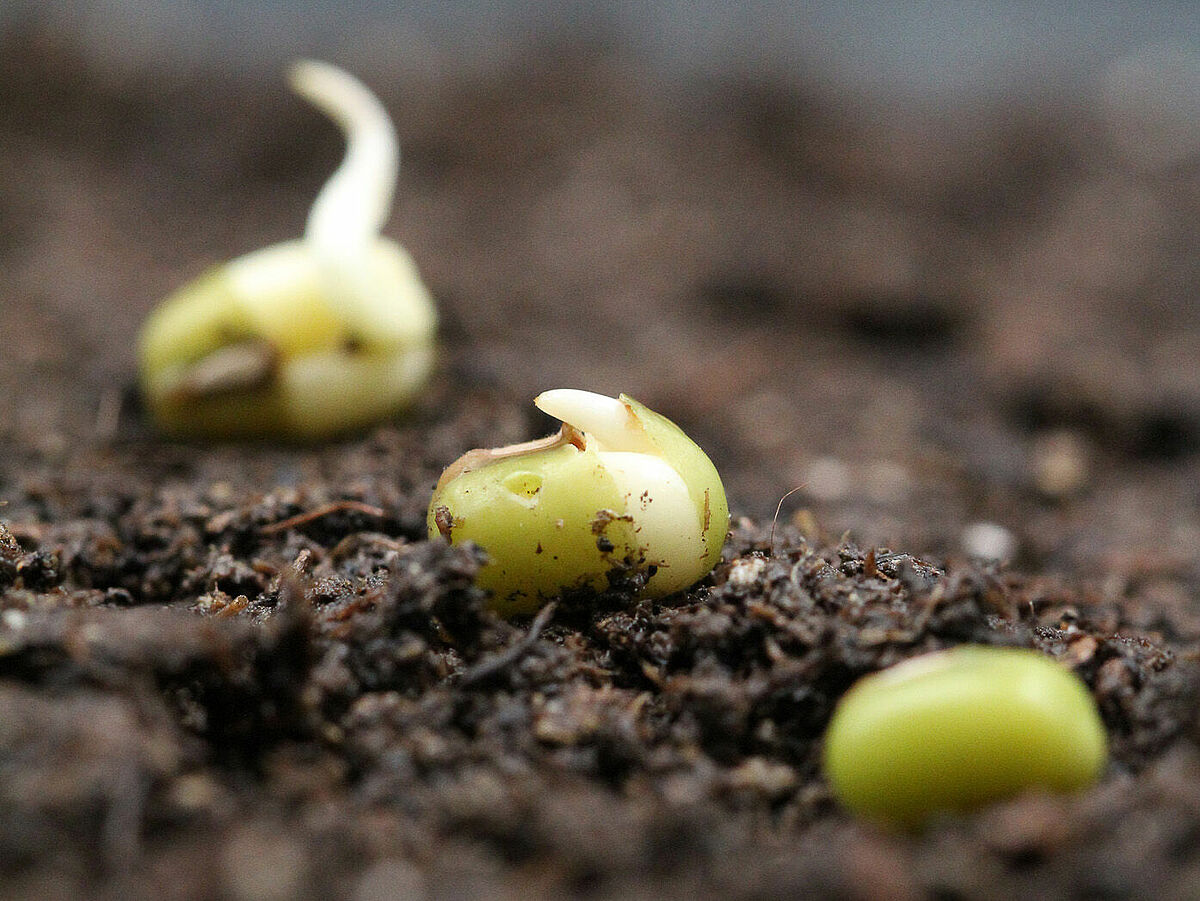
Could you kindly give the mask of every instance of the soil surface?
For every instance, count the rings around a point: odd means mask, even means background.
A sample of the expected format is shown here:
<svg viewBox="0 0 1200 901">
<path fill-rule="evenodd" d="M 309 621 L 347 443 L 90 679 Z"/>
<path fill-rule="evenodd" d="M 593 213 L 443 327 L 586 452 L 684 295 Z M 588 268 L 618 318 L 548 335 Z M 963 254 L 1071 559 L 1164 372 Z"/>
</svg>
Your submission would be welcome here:
<svg viewBox="0 0 1200 901">
<path fill-rule="evenodd" d="M 342 153 L 337 132 L 272 79 L 93 72 L 50 34 L 32 34 L 0 52 L 0 784 L 0 888 L 10 898 L 884 898 L 1193 898 L 1200 881 L 1200 557 L 1200 165 L 1150 166 L 1113 144 L 1114 123 L 1084 97 L 1048 98 L 933 117 L 884 111 L 763 77 L 667 84 L 603 51 L 546 47 L 503 70 L 418 76 L 364 72 L 395 116 L 405 149 L 397 212 L 387 231 L 408 246 L 440 303 L 442 358 L 434 383 L 407 417 L 321 447 L 163 442 L 144 422 L 135 397 L 133 347 L 140 321 L 166 293 L 218 261 L 299 234 L 309 201 Z M 554 428 L 529 401 L 550 386 L 628 393 L 683 425 L 723 473 L 734 518 L 722 565 L 694 590 L 651 604 L 617 591 L 515 623 L 494 618 L 473 582 L 479 554 L 425 540 L 424 510 L 440 470 L 465 450 L 540 437 Z M 1112 746 L 1103 781 L 1076 797 L 1027 796 L 901 836 L 856 821 L 833 802 L 818 761 L 832 707 L 857 677 L 918 654 L 967 642 L 1035 647 L 1072 667 L 1095 694 Z"/>
</svg>

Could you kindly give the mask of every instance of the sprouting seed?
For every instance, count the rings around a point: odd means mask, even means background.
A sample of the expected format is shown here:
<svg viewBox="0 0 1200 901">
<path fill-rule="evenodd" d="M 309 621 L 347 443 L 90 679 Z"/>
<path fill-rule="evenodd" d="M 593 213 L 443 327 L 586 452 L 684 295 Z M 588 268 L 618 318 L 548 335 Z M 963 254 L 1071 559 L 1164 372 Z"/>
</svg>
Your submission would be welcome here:
<svg viewBox="0 0 1200 901">
<path fill-rule="evenodd" d="M 385 109 L 367 88 L 349 74 L 324 62 L 300 61 L 289 70 L 292 88 L 332 118 L 346 134 L 347 155 L 313 202 L 303 239 L 272 245 L 216 267 L 164 301 L 145 322 L 139 341 L 140 383 L 150 412 L 159 429 L 177 436 L 318 438 L 371 424 L 405 407 L 424 386 L 433 365 L 436 316 L 433 301 L 404 248 L 379 234 L 391 207 L 399 156 L 397 137 Z"/>
<path fill-rule="evenodd" d="M 643 579 L 642 596 L 661 597 L 689 587 L 710 572 L 719 559 L 729 522 L 726 496 L 717 471 L 705 453 L 674 423 L 625 395 L 615 398 L 573 389 L 556 389 L 539 394 L 534 404 L 563 422 L 560 432 L 550 438 L 501 448 L 468 452 L 445 471 L 433 495 L 428 514 L 429 533 L 456 543 L 472 541 L 486 549 L 488 561 L 479 574 L 478 583 L 492 592 L 494 608 L 505 615 L 534 611 L 549 599 L 573 589 L 605 590 L 614 571 Z"/>
<path fill-rule="evenodd" d="M 1087 787 L 1101 775 L 1106 763 L 1106 735 L 1096 706 L 1084 683 L 1066 668 L 1041 653 L 1027 649 L 965 646 L 916 658 L 859 680 L 840 701 L 825 736 L 824 762 L 831 789 L 840 802 L 852 812 L 871 820 L 908 829 L 920 827 L 938 812 L 966 812 L 1026 791 L 1069 792 Z"/>
</svg>

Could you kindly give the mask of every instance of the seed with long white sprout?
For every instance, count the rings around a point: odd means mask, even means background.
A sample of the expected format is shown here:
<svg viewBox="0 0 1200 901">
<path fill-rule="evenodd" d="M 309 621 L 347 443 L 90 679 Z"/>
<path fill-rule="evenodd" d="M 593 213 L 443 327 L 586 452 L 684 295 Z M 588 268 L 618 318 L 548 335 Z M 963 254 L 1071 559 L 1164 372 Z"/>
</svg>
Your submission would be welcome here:
<svg viewBox="0 0 1200 901">
<path fill-rule="evenodd" d="M 494 608 L 505 615 L 532 612 L 549 599 L 573 589 L 605 590 L 613 574 L 645 580 L 639 592 L 645 597 L 660 597 L 688 588 L 707 574 L 719 560 L 729 523 L 727 500 L 719 475 L 707 455 L 674 423 L 627 396 L 614 398 L 570 388 L 544 392 L 534 400 L 538 408 L 564 422 L 559 433 L 546 439 L 496 449 L 470 451 L 447 469 L 437 485 L 428 513 L 428 531 L 456 544 L 470 540 L 483 547 L 489 557 L 478 578 L 479 584 L 492 592 Z"/>
<path fill-rule="evenodd" d="M 346 135 L 346 157 L 314 200 L 303 239 L 276 244 L 218 266 L 169 297 L 147 319 L 139 340 L 140 383 L 150 413 L 160 430 L 178 436 L 320 438 L 376 422 L 404 408 L 423 387 L 434 364 L 435 306 L 410 256 L 399 244 L 378 234 L 390 211 L 399 158 L 398 139 L 384 107 L 364 85 L 341 69 L 318 61 L 299 61 L 289 71 L 292 88 L 335 121 Z"/>
</svg>

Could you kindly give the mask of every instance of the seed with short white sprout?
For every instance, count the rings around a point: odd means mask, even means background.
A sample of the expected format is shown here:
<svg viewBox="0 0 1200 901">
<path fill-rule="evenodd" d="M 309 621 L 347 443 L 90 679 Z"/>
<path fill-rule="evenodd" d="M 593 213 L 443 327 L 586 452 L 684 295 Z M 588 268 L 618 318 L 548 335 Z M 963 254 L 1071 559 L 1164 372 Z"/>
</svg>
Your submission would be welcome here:
<svg viewBox="0 0 1200 901">
<path fill-rule="evenodd" d="M 556 389 L 539 394 L 534 404 L 563 423 L 559 433 L 546 439 L 494 449 L 470 451 L 449 467 L 441 477 L 429 507 L 428 526 L 431 537 L 440 535 L 455 544 L 473 540 L 489 555 L 477 581 L 492 592 L 493 606 L 504 615 L 531 612 L 548 600 L 572 589 L 605 590 L 614 574 L 644 581 L 639 590 L 643 597 L 660 597 L 688 588 L 709 573 L 719 559 L 730 520 L 724 488 L 712 461 L 676 424 L 625 395 L 615 398 L 573 389 Z"/>
<path fill-rule="evenodd" d="M 433 365 L 436 316 L 433 301 L 408 253 L 397 243 L 378 234 L 390 211 L 399 157 L 396 134 L 384 107 L 364 85 L 342 70 L 320 61 L 299 61 L 289 71 L 292 87 L 336 122 L 346 135 L 346 157 L 319 193 L 311 209 L 303 239 L 272 245 L 216 267 L 164 301 L 147 319 L 139 340 L 140 383 L 150 413 L 159 429 L 175 436 L 320 438 L 376 422 L 406 407 L 424 386 Z"/>
</svg>

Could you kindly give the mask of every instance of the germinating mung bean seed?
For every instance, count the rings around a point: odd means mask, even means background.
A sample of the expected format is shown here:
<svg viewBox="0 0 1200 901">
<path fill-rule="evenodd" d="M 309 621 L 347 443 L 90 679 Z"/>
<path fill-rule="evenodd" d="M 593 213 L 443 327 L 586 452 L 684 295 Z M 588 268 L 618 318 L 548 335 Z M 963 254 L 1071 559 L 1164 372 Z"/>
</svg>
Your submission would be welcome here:
<svg viewBox="0 0 1200 901">
<path fill-rule="evenodd" d="M 217 266 L 164 301 L 146 320 L 139 342 L 140 381 L 146 404 L 158 428 L 173 435 L 312 439 L 370 424 L 405 407 L 424 386 L 433 364 L 436 317 L 433 302 L 405 249 L 379 234 L 390 208 L 398 163 L 398 145 L 393 127 L 381 103 L 358 80 L 328 64 L 304 60 L 291 71 L 293 87 L 338 123 L 347 135 L 347 155 L 313 203 L 303 239 L 276 244 Z"/>
<path fill-rule="evenodd" d="M 708 573 L 719 559 L 728 526 L 728 506 L 719 474 L 705 453 L 674 423 L 623 394 L 619 399 L 577 390 L 561 389 L 544 392 L 534 401 L 542 410 L 564 421 L 560 433 L 550 438 L 504 448 L 471 451 L 449 467 L 438 484 L 428 512 L 429 535 L 441 535 L 454 543 L 471 540 L 485 548 L 490 559 L 479 575 L 479 584 L 492 591 L 494 607 L 505 614 L 535 611 L 544 601 L 573 588 L 604 589 L 614 569 L 645 580 L 642 595 L 657 597 L 687 588 Z"/>
</svg>

